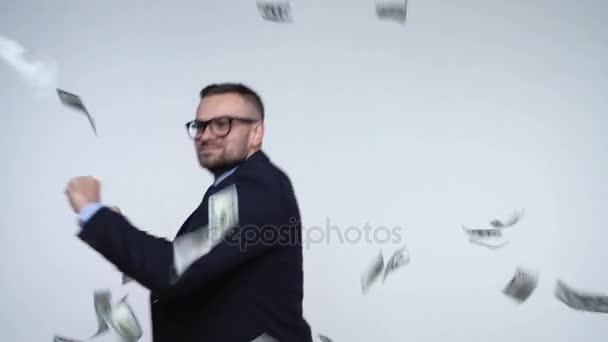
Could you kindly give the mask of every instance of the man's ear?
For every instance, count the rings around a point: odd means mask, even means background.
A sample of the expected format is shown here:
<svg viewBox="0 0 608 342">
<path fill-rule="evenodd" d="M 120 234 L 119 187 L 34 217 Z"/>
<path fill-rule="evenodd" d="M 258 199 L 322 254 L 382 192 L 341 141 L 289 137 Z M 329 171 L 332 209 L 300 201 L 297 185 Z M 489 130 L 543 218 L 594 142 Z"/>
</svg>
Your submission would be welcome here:
<svg viewBox="0 0 608 342">
<path fill-rule="evenodd" d="M 264 125 L 262 121 L 255 126 L 251 139 L 251 143 L 254 147 L 258 147 L 261 146 L 263 140 L 264 130 Z"/>
</svg>

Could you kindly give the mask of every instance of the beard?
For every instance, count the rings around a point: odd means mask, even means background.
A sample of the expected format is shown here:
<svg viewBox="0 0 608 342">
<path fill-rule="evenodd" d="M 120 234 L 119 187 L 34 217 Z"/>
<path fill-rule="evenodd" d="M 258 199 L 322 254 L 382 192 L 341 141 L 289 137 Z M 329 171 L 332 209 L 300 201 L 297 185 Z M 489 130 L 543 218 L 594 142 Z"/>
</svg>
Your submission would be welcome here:
<svg viewBox="0 0 608 342">
<path fill-rule="evenodd" d="M 208 170 L 216 177 L 238 165 L 246 159 L 246 154 L 239 156 L 231 156 L 227 155 L 226 151 L 223 151 L 219 154 L 210 158 L 204 156 L 199 152 L 197 150 L 197 154 L 201 167 L 202 167 Z"/>
</svg>

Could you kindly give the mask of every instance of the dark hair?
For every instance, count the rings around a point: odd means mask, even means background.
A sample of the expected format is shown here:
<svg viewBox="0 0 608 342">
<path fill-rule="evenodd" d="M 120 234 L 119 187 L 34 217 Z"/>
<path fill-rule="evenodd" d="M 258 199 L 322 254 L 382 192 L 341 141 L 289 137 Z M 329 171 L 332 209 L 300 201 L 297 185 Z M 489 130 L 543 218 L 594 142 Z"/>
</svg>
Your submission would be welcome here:
<svg viewBox="0 0 608 342">
<path fill-rule="evenodd" d="M 200 91 L 200 97 L 201 101 L 204 97 L 214 95 L 230 93 L 234 93 L 238 94 L 248 100 L 255 108 L 260 114 L 263 121 L 264 119 L 264 106 L 262 101 L 259 95 L 253 90 L 247 86 L 243 84 L 239 83 L 221 83 L 217 84 L 212 84 L 205 87 Z"/>
</svg>

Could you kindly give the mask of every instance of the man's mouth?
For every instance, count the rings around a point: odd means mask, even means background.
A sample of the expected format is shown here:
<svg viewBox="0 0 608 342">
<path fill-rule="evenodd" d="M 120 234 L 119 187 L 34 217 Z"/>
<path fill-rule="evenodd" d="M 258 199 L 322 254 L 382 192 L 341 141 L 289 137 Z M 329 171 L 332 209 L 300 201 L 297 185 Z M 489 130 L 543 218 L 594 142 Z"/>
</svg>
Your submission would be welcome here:
<svg viewBox="0 0 608 342">
<path fill-rule="evenodd" d="M 220 147 L 218 146 L 204 146 L 199 148 L 199 152 L 204 153 L 206 153 L 220 149 Z"/>
</svg>

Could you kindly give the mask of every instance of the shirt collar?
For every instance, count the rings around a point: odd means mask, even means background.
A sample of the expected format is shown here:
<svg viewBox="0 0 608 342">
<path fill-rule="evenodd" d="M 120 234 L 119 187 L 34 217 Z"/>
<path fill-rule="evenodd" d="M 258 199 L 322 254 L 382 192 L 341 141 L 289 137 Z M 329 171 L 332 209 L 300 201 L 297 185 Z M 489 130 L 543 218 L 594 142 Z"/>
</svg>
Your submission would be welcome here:
<svg viewBox="0 0 608 342">
<path fill-rule="evenodd" d="M 238 167 L 239 166 L 236 166 L 231 169 L 223 173 L 215 179 L 214 184 L 212 185 L 216 186 L 222 181 L 233 173 Z"/>
</svg>

